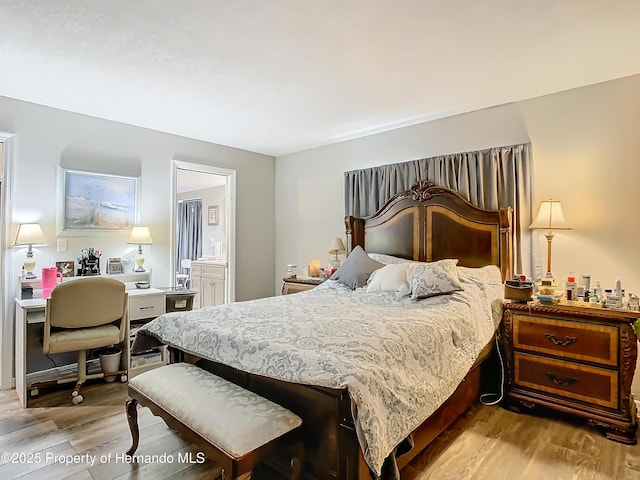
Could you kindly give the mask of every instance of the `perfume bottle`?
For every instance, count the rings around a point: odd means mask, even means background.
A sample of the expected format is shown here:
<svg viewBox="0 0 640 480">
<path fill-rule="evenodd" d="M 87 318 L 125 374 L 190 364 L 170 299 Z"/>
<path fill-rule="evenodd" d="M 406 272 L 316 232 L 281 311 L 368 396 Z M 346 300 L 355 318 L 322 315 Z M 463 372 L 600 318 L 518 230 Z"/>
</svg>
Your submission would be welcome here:
<svg viewBox="0 0 640 480">
<path fill-rule="evenodd" d="M 594 295 L 596 299 L 597 302 L 602 302 L 603 298 L 603 293 L 602 288 L 600 284 L 600 281 L 596 281 L 596 284 L 594 288 Z"/>
</svg>

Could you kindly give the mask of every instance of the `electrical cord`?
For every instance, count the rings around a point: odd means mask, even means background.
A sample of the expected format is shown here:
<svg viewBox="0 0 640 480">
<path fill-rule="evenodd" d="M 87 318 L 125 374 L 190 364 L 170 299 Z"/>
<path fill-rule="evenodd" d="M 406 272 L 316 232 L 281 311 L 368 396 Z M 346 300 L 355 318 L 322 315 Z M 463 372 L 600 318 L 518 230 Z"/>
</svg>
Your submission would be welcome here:
<svg viewBox="0 0 640 480">
<path fill-rule="evenodd" d="M 499 360 L 500 368 L 500 393 L 487 393 L 480 395 L 479 399 L 482 404 L 488 406 L 492 406 L 497 404 L 501 402 L 504 396 L 504 364 L 499 345 L 497 335 L 495 341 Z"/>
<path fill-rule="evenodd" d="M 46 357 L 50 360 L 55 368 L 58 368 L 59 366 L 52 356 L 50 354 L 46 353 Z"/>
</svg>

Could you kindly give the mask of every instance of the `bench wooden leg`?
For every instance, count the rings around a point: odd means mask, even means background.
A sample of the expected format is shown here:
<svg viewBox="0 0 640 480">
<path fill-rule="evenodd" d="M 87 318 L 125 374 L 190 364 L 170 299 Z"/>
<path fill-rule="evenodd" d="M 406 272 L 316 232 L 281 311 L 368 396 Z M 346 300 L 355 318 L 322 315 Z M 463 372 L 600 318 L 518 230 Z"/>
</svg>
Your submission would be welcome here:
<svg viewBox="0 0 640 480">
<path fill-rule="evenodd" d="M 125 453 L 128 455 L 133 455 L 136 450 L 137 450 L 139 442 L 139 431 L 137 419 L 137 405 L 138 403 L 136 399 L 132 398 L 128 398 L 126 402 L 126 410 L 127 418 L 132 437 L 132 445 L 130 449 Z"/>
</svg>

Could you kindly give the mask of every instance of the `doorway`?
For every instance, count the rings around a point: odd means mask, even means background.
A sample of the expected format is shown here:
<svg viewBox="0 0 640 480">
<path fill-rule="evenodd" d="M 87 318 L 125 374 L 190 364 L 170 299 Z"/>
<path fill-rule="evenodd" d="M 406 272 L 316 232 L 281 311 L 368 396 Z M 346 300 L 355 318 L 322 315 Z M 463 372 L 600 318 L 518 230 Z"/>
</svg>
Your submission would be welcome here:
<svg viewBox="0 0 640 480">
<path fill-rule="evenodd" d="M 172 186 L 173 190 L 172 201 L 173 210 L 172 219 L 172 240 L 171 244 L 172 264 L 176 272 L 176 285 L 184 287 L 184 277 L 190 274 L 190 262 L 200 260 L 211 261 L 224 266 L 224 302 L 231 302 L 235 301 L 235 171 L 231 170 L 173 160 Z M 192 283 L 191 288 L 197 288 Z"/>
<path fill-rule="evenodd" d="M 12 200 L 11 193 L 13 180 L 12 176 L 15 154 L 15 142 L 14 135 L 0 131 L 0 219 L 0 249 L 3 253 L 0 257 L 0 276 L 2 280 L 0 288 L 0 390 L 14 388 L 14 333 L 15 315 L 13 310 L 15 293 L 12 287 L 15 281 L 11 258 L 11 253 L 9 246 L 13 244 L 10 236 L 12 217 Z"/>
</svg>

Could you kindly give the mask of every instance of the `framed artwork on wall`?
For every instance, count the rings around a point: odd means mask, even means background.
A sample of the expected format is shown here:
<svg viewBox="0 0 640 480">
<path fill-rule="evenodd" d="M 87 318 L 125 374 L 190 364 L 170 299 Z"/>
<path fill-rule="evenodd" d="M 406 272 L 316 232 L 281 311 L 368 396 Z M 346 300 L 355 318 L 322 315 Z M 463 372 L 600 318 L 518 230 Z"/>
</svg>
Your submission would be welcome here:
<svg viewBox="0 0 640 480">
<path fill-rule="evenodd" d="M 138 221 L 139 177 L 133 177 L 72 170 L 58 167 L 57 218 L 57 235 L 76 235 L 80 236 L 119 233 L 130 230 Z"/>
<path fill-rule="evenodd" d="M 220 206 L 217 205 L 213 206 L 209 206 L 208 209 L 208 225 L 218 225 L 219 221 L 218 214 L 219 207 Z"/>
</svg>

